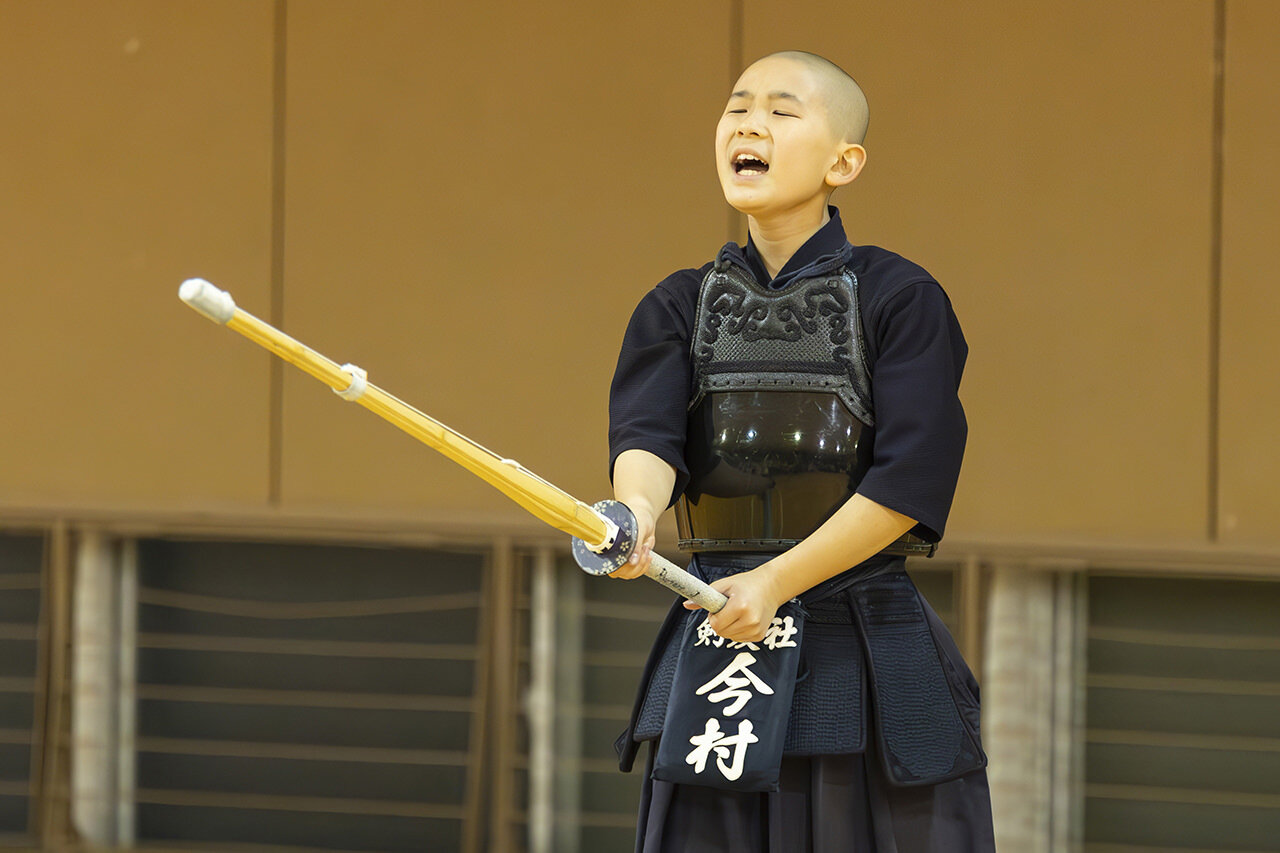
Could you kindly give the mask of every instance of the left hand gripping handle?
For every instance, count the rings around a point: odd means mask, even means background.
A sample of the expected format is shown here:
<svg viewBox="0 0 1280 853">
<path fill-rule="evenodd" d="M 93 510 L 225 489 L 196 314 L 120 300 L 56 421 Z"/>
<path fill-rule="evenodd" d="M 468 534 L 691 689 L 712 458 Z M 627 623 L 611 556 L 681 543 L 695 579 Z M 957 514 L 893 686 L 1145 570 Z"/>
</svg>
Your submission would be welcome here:
<svg viewBox="0 0 1280 853">
<path fill-rule="evenodd" d="M 593 509 L 617 525 L 618 533 L 614 541 L 601 550 L 595 551 L 579 538 L 573 538 L 572 548 L 575 559 L 584 571 L 593 575 L 604 575 L 615 571 L 627 562 L 635 548 L 637 528 L 634 516 L 626 505 L 616 501 L 606 500 L 593 505 Z M 697 577 L 657 554 L 653 554 L 645 575 L 712 613 L 721 610 L 727 601 L 726 597 Z"/>
</svg>

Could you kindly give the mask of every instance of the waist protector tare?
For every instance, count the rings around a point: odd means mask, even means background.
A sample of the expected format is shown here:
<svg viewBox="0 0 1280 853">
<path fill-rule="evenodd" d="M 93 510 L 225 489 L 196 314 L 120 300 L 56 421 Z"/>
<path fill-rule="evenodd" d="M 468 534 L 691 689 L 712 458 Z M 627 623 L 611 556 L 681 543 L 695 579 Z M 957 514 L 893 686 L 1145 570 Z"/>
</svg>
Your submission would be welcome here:
<svg viewBox="0 0 1280 853">
<path fill-rule="evenodd" d="M 866 691 L 864 665 L 847 596 L 837 595 L 805 607 L 809 610 L 803 632 L 800 663 L 800 677 L 795 684 L 785 728 L 783 751 L 785 755 L 807 755 L 863 752 L 865 748 L 865 699 Z M 705 616 L 701 611 L 687 611 L 677 602 L 661 631 L 650 658 L 627 739 L 637 742 L 659 738 L 663 733 L 682 645 L 681 639 Z M 705 580 L 712 581 L 757 566 L 767 558 L 761 555 L 699 555 L 691 569 Z M 620 754 L 634 754 L 634 746 L 624 741 L 618 745 Z"/>
<path fill-rule="evenodd" d="M 969 708 L 976 720 L 977 698 L 967 693 L 963 680 L 940 652 L 928 624 L 918 593 L 905 572 L 894 572 L 852 586 L 853 608 L 868 656 L 871 699 L 876 710 L 878 749 L 888 776 L 899 785 L 933 785 L 987 766 L 973 721 L 960 711 Z"/>
<path fill-rule="evenodd" d="M 865 751 L 870 736 L 890 781 L 901 786 L 932 785 L 962 776 L 987 765 L 978 734 L 978 701 L 971 677 L 957 670 L 954 660 L 943 649 L 933 628 L 917 591 L 899 561 L 887 561 L 870 572 L 851 573 L 831 596 L 817 589 L 800 597 L 807 612 L 800 654 L 800 667 L 790 706 L 783 755 L 825 755 Z M 617 744 L 623 770 L 630 770 L 638 742 L 663 737 L 678 663 L 694 623 L 703 618 L 703 613 L 687 611 L 676 602 L 651 655 L 629 728 Z M 709 581 L 752 568 L 766 558 L 762 555 L 699 555 L 691 568 Z"/>
</svg>

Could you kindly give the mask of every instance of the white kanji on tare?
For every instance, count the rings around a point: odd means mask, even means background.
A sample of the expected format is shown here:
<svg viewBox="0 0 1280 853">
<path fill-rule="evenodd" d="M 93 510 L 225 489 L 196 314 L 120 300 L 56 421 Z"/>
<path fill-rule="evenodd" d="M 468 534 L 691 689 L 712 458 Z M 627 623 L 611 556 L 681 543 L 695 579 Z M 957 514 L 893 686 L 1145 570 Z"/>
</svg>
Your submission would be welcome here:
<svg viewBox="0 0 1280 853">
<path fill-rule="evenodd" d="M 694 646 L 712 646 L 716 648 L 721 648 L 728 642 L 730 648 L 741 648 L 746 647 L 752 650 L 759 650 L 758 646 L 753 643 L 740 643 L 728 640 L 715 632 L 706 619 L 698 625 L 696 631 L 697 639 Z"/>
<path fill-rule="evenodd" d="M 750 670 L 750 666 L 756 662 L 755 656 L 748 652 L 741 652 L 720 673 L 697 689 L 695 694 L 701 696 L 723 685 L 723 689 L 706 697 L 710 702 L 717 703 L 728 700 L 734 700 L 720 712 L 725 716 L 731 716 L 739 712 L 753 696 L 749 687 L 753 687 L 760 693 L 770 695 L 774 693 L 773 689 Z"/>
<path fill-rule="evenodd" d="M 762 641 L 767 648 L 772 649 L 797 646 L 796 642 L 792 639 L 799 629 L 795 626 L 793 617 L 789 615 L 784 617 L 774 617 Z"/>
<path fill-rule="evenodd" d="M 752 733 L 753 726 L 749 720 L 740 720 L 736 734 L 721 732 L 717 718 L 707 719 L 704 733 L 692 736 L 689 741 L 695 747 L 686 757 L 686 762 L 694 767 L 695 773 L 703 773 L 709 754 L 714 750 L 716 757 L 716 765 L 727 780 L 733 781 L 741 777 L 747 745 L 758 742 L 759 738 Z M 730 747 L 732 747 L 732 759 L 727 765 L 724 760 L 730 757 Z"/>
<path fill-rule="evenodd" d="M 779 617 L 774 616 L 762 642 L 767 648 L 772 649 L 797 646 L 793 638 L 798 631 L 792 616 Z M 748 642 L 730 641 L 716 633 L 706 619 L 697 626 L 695 647 L 702 646 L 727 647 L 731 649 L 740 649 L 744 648 L 754 651 L 759 651 L 759 644 Z"/>
<path fill-rule="evenodd" d="M 710 704 L 726 703 L 720 711 L 721 716 L 728 717 L 738 714 L 756 694 L 773 695 L 775 690 L 750 668 L 758 659 L 752 652 L 761 652 L 761 646 L 754 642 L 731 641 L 717 634 L 710 625 L 707 618 L 697 626 L 694 647 L 702 646 L 735 650 L 743 649 L 720 672 L 697 689 L 695 695 L 704 696 Z M 716 756 L 716 765 L 727 780 L 734 781 L 742 775 L 747 745 L 760 741 L 754 733 L 752 721 L 746 719 L 740 720 L 736 734 L 721 731 L 718 718 L 712 717 L 707 720 L 704 732 L 690 737 L 689 742 L 694 748 L 686 755 L 686 762 L 694 767 L 694 773 L 703 773 L 713 749 Z M 792 616 L 779 617 L 775 616 L 760 643 L 770 650 L 798 646 L 794 638 L 800 632 Z"/>
</svg>

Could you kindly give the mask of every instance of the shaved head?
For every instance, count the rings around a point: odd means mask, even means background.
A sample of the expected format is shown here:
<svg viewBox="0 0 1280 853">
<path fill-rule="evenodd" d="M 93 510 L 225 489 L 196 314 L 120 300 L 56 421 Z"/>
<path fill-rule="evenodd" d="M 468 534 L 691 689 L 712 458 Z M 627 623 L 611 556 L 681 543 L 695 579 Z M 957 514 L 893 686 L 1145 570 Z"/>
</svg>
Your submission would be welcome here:
<svg viewBox="0 0 1280 853">
<path fill-rule="evenodd" d="M 818 77 L 829 123 L 836 136 L 844 141 L 861 145 L 865 137 L 869 120 L 869 108 L 865 95 L 856 81 L 838 65 L 816 54 L 795 50 L 788 50 L 771 54 L 762 59 L 782 58 L 803 64 Z"/>
</svg>

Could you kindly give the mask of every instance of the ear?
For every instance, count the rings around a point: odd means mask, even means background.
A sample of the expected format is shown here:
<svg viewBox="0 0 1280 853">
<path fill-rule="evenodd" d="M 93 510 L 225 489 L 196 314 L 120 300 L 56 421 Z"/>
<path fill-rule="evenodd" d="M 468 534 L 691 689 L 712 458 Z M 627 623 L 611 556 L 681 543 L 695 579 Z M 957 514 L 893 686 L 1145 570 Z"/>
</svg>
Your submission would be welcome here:
<svg viewBox="0 0 1280 853">
<path fill-rule="evenodd" d="M 852 182 L 860 173 L 866 162 L 867 152 L 862 145 L 854 143 L 842 143 L 837 153 L 837 158 L 826 174 L 826 183 L 833 187 L 840 187 Z"/>
</svg>

